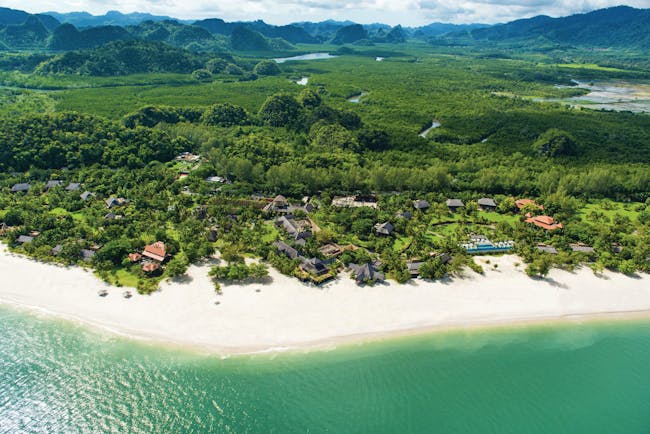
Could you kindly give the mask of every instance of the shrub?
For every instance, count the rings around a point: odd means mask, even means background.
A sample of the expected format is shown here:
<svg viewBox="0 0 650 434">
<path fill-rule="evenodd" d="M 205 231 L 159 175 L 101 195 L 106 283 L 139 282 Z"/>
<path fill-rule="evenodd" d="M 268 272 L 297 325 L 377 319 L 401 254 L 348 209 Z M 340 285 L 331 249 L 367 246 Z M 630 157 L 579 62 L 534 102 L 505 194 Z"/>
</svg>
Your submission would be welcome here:
<svg viewBox="0 0 650 434">
<path fill-rule="evenodd" d="M 280 74 L 281 70 L 276 62 L 272 60 L 263 60 L 256 65 L 253 72 L 258 75 L 263 76 L 272 76 Z"/>
</svg>

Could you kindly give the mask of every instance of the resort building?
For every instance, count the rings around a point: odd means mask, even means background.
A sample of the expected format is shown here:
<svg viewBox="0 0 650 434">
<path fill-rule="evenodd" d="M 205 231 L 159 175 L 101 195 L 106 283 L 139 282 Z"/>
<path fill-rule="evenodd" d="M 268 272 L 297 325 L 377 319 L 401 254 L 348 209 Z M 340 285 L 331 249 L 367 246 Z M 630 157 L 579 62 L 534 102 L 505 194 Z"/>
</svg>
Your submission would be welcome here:
<svg viewBox="0 0 650 434">
<path fill-rule="evenodd" d="M 141 267 L 144 272 L 150 274 L 155 272 L 160 269 L 160 264 L 156 262 L 145 262 Z"/>
<path fill-rule="evenodd" d="M 200 161 L 201 157 L 200 155 L 195 155 L 189 152 L 184 152 L 179 155 L 175 157 L 175 161 L 187 162 L 192 163 Z"/>
<path fill-rule="evenodd" d="M 451 212 L 455 212 L 459 209 L 464 207 L 465 206 L 462 200 L 458 199 L 447 199 L 446 204 L 448 208 Z"/>
<path fill-rule="evenodd" d="M 317 276 L 321 276 L 329 272 L 327 265 L 321 260 L 315 257 L 314 258 L 308 259 L 302 258 L 301 261 L 300 269 L 305 272 Z"/>
<path fill-rule="evenodd" d="M 297 250 L 294 248 L 288 245 L 282 241 L 278 241 L 274 243 L 273 244 L 273 245 L 279 253 L 281 253 L 288 257 L 290 259 L 295 260 L 293 259 L 298 259 L 300 256 Z"/>
<path fill-rule="evenodd" d="M 387 236 L 391 235 L 395 228 L 394 227 L 390 222 L 387 222 L 383 223 L 379 223 L 374 226 L 376 234 L 379 235 Z"/>
<path fill-rule="evenodd" d="M 542 228 L 546 230 L 555 230 L 563 228 L 563 223 L 556 222 L 554 218 L 550 216 L 543 215 L 541 216 L 532 216 L 524 220 L 528 223 L 534 224 L 536 226 Z"/>
<path fill-rule="evenodd" d="M 416 200 L 413 205 L 416 210 L 425 210 L 429 208 L 430 207 L 430 203 L 428 201 L 424 200 Z"/>
<path fill-rule="evenodd" d="M 407 263 L 407 267 L 411 277 L 418 277 L 419 275 L 419 271 L 421 267 L 425 262 L 421 261 L 413 261 L 415 262 L 411 262 Z"/>
<path fill-rule="evenodd" d="M 32 186 L 28 183 L 19 183 L 12 186 L 10 191 L 13 193 L 24 192 L 28 192 Z"/>
<path fill-rule="evenodd" d="M 80 190 L 81 183 L 69 183 L 68 186 L 66 186 L 65 190 L 68 191 L 76 191 Z"/>
<path fill-rule="evenodd" d="M 538 250 L 549 254 L 557 255 L 558 253 L 557 249 L 555 247 L 548 245 L 539 243 L 536 247 Z"/>
<path fill-rule="evenodd" d="M 167 253 L 166 250 L 165 245 L 162 241 L 158 241 L 150 245 L 145 246 L 142 256 L 160 262 L 164 262 L 167 257 Z"/>
<path fill-rule="evenodd" d="M 289 213 L 289 203 L 287 199 L 282 195 L 278 195 L 268 204 L 262 210 L 266 212 Z"/>
<path fill-rule="evenodd" d="M 595 253 L 595 251 L 593 247 L 580 243 L 575 243 L 577 244 L 570 244 L 570 248 L 571 248 L 573 252 L 583 253 L 590 254 Z"/>
<path fill-rule="evenodd" d="M 269 213 L 274 213 L 288 215 L 300 211 L 304 212 L 308 214 L 313 211 L 318 207 L 309 201 L 305 203 L 305 199 L 310 200 L 307 198 L 303 198 L 303 202 L 298 205 L 294 205 L 290 204 L 288 200 L 282 195 L 278 195 L 273 199 L 269 203 L 269 199 L 265 199 L 268 203 L 263 207 L 263 211 Z"/>
<path fill-rule="evenodd" d="M 335 257 L 341 254 L 343 250 L 342 249 L 339 245 L 335 244 L 331 243 L 333 244 L 328 244 L 321 247 L 318 250 L 323 256 L 328 258 L 331 257 Z"/>
<path fill-rule="evenodd" d="M 120 198 L 112 197 L 105 201 L 106 204 L 109 209 L 114 207 L 123 206 L 127 203 L 126 199 L 119 197 Z"/>
<path fill-rule="evenodd" d="M 349 267 L 357 284 L 361 284 L 365 282 L 379 282 L 383 281 L 385 277 L 384 274 L 377 270 L 374 263 L 367 263 L 362 265 L 350 264 Z"/>
<path fill-rule="evenodd" d="M 62 186 L 63 182 L 64 181 L 56 180 L 51 180 L 46 183 L 46 189 L 48 190 L 53 188 Z"/>
<path fill-rule="evenodd" d="M 432 258 L 439 258 L 442 263 L 444 264 L 448 264 L 452 260 L 452 256 L 450 254 L 446 253 L 434 252 L 430 252 L 429 255 Z"/>
<path fill-rule="evenodd" d="M 199 221 L 200 220 L 205 220 L 208 216 L 208 211 L 206 207 L 198 205 L 195 209 L 194 207 L 193 213 Z"/>
<path fill-rule="evenodd" d="M 537 208 L 537 209 L 544 210 L 544 206 L 542 205 L 537 204 L 534 200 L 530 199 L 519 199 L 515 201 L 515 206 L 520 210 L 522 210 L 525 206 L 530 205 L 531 205 Z"/>
<path fill-rule="evenodd" d="M 404 212 L 400 212 L 396 213 L 396 217 L 399 218 L 407 220 L 410 220 L 413 216 L 413 215 L 410 211 L 406 211 Z"/>
<path fill-rule="evenodd" d="M 496 202 L 491 198 L 480 198 L 477 202 L 478 208 L 484 211 L 492 211 L 496 210 L 497 206 Z"/>
<path fill-rule="evenodd" d="M 283 228 L 287 234 L 291 236 L 295 240 L 304 240 L 309 238 L 312 236 L 311 225 L 307 220 L 299 220 L 299 221 L 283 216 L 276 220 L 276 225 Z"/>
<path fill-rule="evenodd" d="M 90 262 L 95 255 L 96 253 L 95 251 L 88 249 L 82 249 L 80 252 L 80 256 L 84 262 Z"/>
<path fill-rule="evenodd" d="M 142 258 L 142 254 L 135 252 L 137 253 L 130 253 L 128 256 L 128 257 L 130 261 L 135 263 L 140 261 Z"/>
<path fill-rule="evenodd" d="M 294 248 L 281 241 L 278 241 L 272 244 L 276 248 L 277 252 L 283 254 L 288 258 L 294 260 L 298 259 L 300 261 L 299 270 L 304 274 L 299 277 L 303 280 L 309 280 L 316 284 L 320 284 L 334 276 L 334 273 L 331 273 L 327 263 L 316 257 L 308 259 L 303 256 Z"/>
<path fill-rule="evenodd" d="M 34 237 L 25 235 L 21 235 L 17 238 L 17 242 L 20 244 L 28 244 L 33 242 L 34 241 Z"/>
<path fill-rule="evenodd" d="M 89 199 L 90 198 L 95 196 L 94 193 L 93 193 L 89 191 L 86 191 L 80 195 L 81 200 L 85 201 Z"/>
<path fill-rule="evenodd" d="M 367 207 L 378 208 L 377 198 L 373 196 L 366 196 L 356 195 L 358 196 L 335 197 L 332 201 L 332 206 L 337 207 Z"/>
<path fill-rule="evenodd" d="M 220 227 L 217 225 L 210 227 L 207 232 L 207 237 L 208 241 L 212 242 L 216 242 L 218 238 L 219 232 Z"/>
</svg>

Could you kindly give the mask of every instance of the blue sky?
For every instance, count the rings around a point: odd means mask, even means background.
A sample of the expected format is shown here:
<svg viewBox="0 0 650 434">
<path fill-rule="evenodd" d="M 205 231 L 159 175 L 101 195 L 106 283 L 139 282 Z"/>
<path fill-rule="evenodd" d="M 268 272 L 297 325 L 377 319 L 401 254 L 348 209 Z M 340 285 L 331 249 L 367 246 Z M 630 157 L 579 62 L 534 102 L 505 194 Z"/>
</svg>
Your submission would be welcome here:
<svg viewBox="0 0 650 434">
<path fill-rule="evenodd" d="M 0 5 L 32 12 L 57 11 L 61 12 L 86 11 L 96 14 L 102 14 L 109 10 L 118 10 L 122 12 L 146 12 L 184 19 L 218 17 L 227 20 L 244 20 L 263 19 L 269 23 L 280 24 L 298 21 L 319 21 L 327 19 L 350 20 L 362 23 L 381 22 L 393 25 L 420 25 L 436 21 L 460 23 L 495 23 L 539 15 L 562 16 L 621 4 L 619 0 L 441 0 L 237 0 L 116 0 L 109 1 L 93 0 L 1 0 Z M 626 0 L 626 5 L 642 8 L 650 8 L 650 0 Z"/>
</svg>

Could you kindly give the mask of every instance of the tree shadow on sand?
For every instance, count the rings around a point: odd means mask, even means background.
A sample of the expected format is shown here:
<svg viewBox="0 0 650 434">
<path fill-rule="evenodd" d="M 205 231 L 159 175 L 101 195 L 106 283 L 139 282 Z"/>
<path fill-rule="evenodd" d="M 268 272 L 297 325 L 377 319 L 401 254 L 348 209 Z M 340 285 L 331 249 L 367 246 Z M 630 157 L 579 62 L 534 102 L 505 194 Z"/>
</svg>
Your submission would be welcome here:
<svg viewBox="0 0 650 434">
<path fill-rule="evenodd" d="M 550 286 L 562 289 L 568 290 L 570 289 L 568 285 L 564 283 L 562 283 L 550 277 L 536 276 L 532 276 L 531 279 L 549 284 Z"/>
<path fill-rule="evenodd" d="M 168 280 L 171 282 L 177 284 L 183 285 L 187 285 L 191 284 L 194 280 L 194 278 L 186 274 L 181 275 L 173 277 Z"/>
</svg>

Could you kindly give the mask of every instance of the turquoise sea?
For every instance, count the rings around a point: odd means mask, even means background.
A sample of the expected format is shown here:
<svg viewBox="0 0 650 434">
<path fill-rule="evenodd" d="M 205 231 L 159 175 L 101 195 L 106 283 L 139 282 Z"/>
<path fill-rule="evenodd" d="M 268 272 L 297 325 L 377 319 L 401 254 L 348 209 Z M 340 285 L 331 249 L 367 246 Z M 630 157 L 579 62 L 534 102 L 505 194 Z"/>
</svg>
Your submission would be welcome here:
<svg viewBox="0 0 650 434">
<path fill-rule="evenodd" d="M 628 433 L 650 433 L 650 321 L 641 321 L 555 325 L 485 331 L 455 332 L 350 346 L 327 352 L 249 356 L 224 359 L 110 337 L 69 323 L 0 307 L 0 433 L 87 433 L 110 432 L 137 433 L 203 433 L 210 432 L 257 433 L 327 432 L 338 433 Z"/>
</svg>

